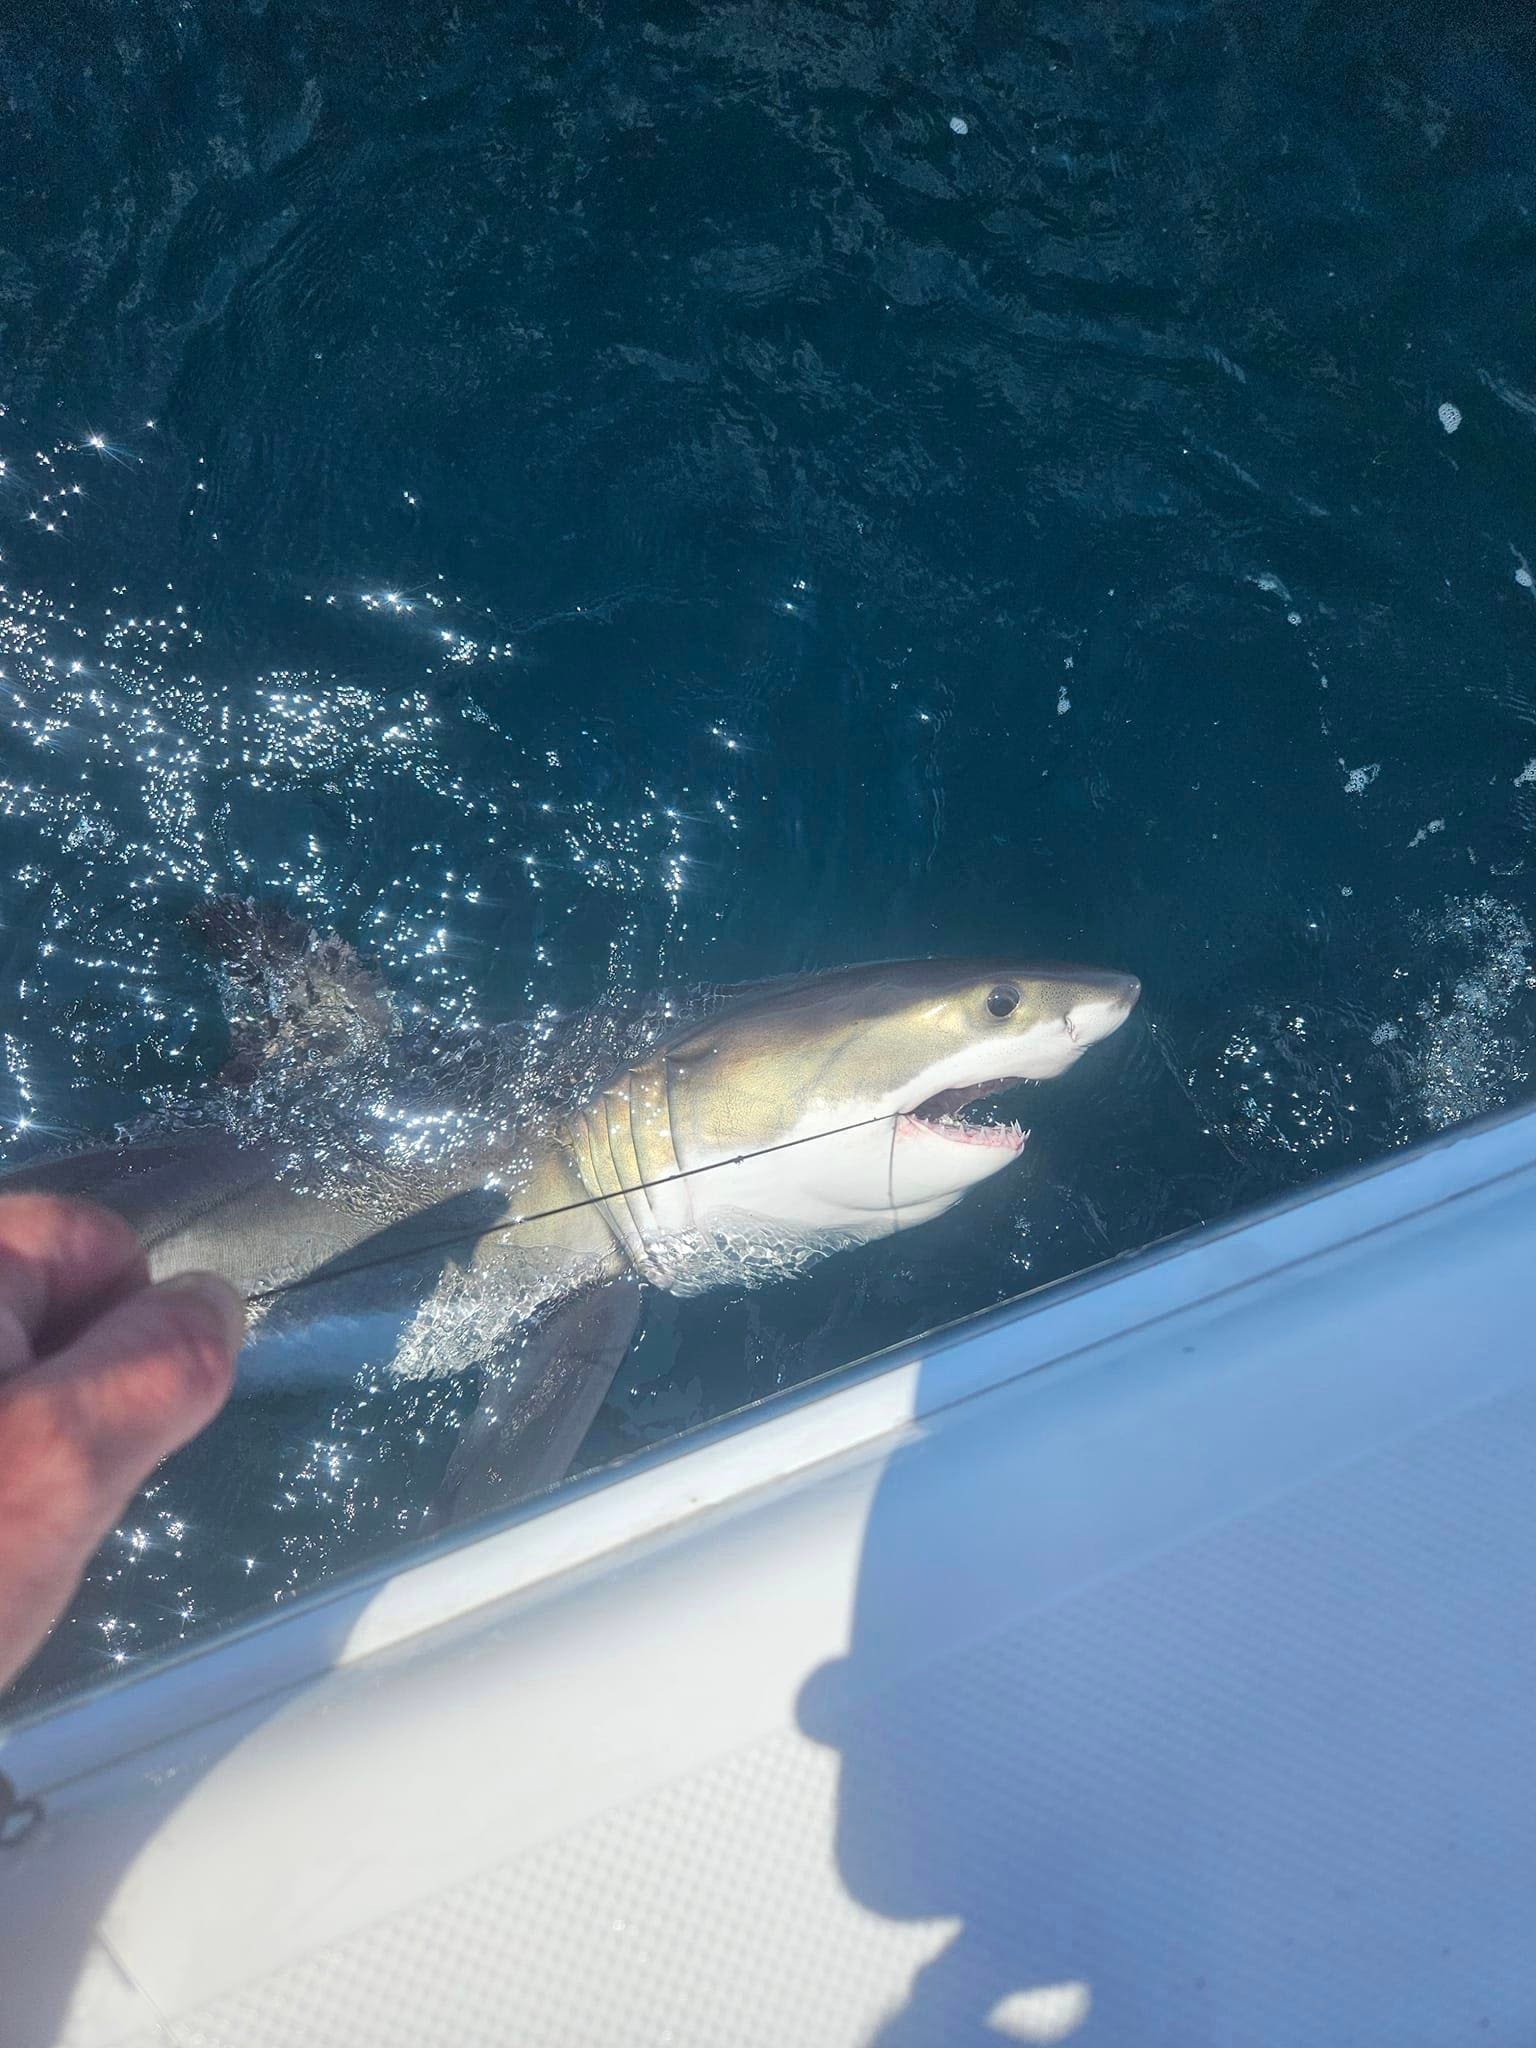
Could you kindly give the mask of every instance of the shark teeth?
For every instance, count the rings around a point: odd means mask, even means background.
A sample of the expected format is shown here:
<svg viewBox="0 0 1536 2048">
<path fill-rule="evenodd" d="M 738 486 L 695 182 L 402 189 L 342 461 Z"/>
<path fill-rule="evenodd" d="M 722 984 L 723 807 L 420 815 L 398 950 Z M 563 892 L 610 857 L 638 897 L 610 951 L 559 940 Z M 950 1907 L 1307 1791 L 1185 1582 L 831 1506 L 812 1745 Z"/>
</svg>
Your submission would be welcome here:
<svg viewBox="0 0 1536 2048">
<path fill-rule="evenodd" d="M 1022 1084 L 1016 1078 L 1005 1076 L 943 1091 L 901 1115 L 901 1124 L 955 1142 L 1019 1151 L 1028 1137 L 1028 1131 L 1016 1123 L 969 1120 L 962 1112 L 974 1105 Z"/>
<path fill-rule="evenodd" d="M 908 1111 L 900 1116 L 899 1125 L 909 1131 L 940 1138 L 945 1141 L 1017 1152 L 1022 1149 L 1030 1132 L 1016 1123 L 971 1123 L 953 1115 L 927 1117 Z"/>
<path fill-rule="evenodd" d="M 932 1122 L 952 1119 L 959 1110 L 1021 1085 L 1017 1077 L 1001 1076 L 971 1084 L 958 1086 L 942 1091 L 917 1105 L 911 1113 L 924 1121 Z"/>
</svg>

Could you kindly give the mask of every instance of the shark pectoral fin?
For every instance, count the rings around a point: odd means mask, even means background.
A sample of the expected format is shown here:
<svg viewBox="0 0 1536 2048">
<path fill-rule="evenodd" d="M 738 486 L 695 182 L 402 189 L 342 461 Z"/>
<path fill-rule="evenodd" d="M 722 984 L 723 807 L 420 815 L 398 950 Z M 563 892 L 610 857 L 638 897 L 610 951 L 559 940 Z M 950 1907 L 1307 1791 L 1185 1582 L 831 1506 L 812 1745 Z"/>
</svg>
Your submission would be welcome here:
<svg viewBox="0 0 1536 2048">
<path fill-rule="evenodd" d="M 478 1408 L 454 1452 L 430 1516 L 434 1523 L 464 1523 L 554 1484 L 567 1472 L 621 1365 L 638 1326 L 642 1304 L 641 1285 L 627 1274 L 587 1287 L 563 1299 L 519 1335 L 516 1351 L 487 1371 Z"/>
</svg>

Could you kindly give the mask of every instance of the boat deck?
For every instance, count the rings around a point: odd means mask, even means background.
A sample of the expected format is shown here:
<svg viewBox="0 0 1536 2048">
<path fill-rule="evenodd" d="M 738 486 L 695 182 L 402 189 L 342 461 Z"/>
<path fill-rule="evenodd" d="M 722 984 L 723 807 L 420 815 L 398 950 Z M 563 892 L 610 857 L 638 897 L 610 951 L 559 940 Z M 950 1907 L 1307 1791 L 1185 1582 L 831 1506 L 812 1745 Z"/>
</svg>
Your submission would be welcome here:
<svg viewBox="0 0 1536 2048">
<path fill-rule="evenodd" d="M 425 2044 L 659 2044 L 703 2048 L 1074 2040 L 1190 2048 L 1536 2037 L 1536 1366 L 1536 1112 L 1470 1128 L 1302 1199 L 1153 1252 L 878 1360 L 430 1554 L 5 1732 L 0 1764 L 43 1818 L 0 1857 L 0 2039 L 7 2048 L 425 2048 Z"/>
</svg>

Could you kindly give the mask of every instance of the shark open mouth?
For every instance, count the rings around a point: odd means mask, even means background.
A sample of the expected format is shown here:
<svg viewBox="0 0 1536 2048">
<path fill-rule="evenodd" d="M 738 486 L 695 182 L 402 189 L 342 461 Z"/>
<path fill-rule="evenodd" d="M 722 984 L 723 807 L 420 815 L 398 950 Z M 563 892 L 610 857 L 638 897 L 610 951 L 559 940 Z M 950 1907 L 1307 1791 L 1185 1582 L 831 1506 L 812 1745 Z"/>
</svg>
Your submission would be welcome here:
<svg viewBox="0 0 1536 2048">
<path fill-rule="evenodd" d="M 1029 1133 L 1016 1123 L 963 1117 L 961 1111 L 1023 1084 L 1018 1077 L 1003 1077 L 941 1091 L 899 1117 L 900 1126 L 948 1141 L 1020 1151 Z"/>
</svg>

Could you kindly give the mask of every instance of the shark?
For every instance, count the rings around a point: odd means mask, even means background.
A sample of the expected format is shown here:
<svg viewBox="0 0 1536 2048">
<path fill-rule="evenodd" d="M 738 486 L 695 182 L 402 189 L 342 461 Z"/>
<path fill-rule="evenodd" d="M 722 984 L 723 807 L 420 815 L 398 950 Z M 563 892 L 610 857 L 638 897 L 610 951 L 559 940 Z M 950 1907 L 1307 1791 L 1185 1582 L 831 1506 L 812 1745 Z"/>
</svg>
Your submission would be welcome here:
<svg viewBox="0 0 1536 2048">
<path fill-rule="evenodd" d="M 1126 1022 L 1141 992 L 1133 974 L 1005 956 L 881 961 L 731 987 L 694 1013 L 666 1015 L 614 1069 L 542 1115 L 482 1119 L 471 1142 L 401 1149 L 364 1132 L 366 1087 L 351 1097 L 357 1128 L 326 1126 L 323 1143 L 297 1141 L 277 1111 L 284 1092 L 328 1065 L 374 1073 L 382 1053 L 401 1065 L 399 1005 L 346 942 L 250 903 L 220 902 L 201 924 L 221 963 L 234 1046 L 210 1110 L 30 1163 L 0 1179 L 0 1191 L 36 1190 L 87 1198 L 118 1212 L 142 1238 L 155 1277 L 196 1267 L 222 1273 L 253 1306 L 236 1392 L 260 1393 L 388 1365 L 403 1375 L 480 1370 L 480 1404 L 454 1450 L 435 1515 L 465 1521 L 554 1484 L 568 1471 L 638 1330 L 647 1287 L 683 1295 L 786 1278 L 817 1259 L 927 1224 L 1022 1155 L 1028 1133 L 990 1111 L 1012 1089 L 1056 1079 Z M 449 1106 L 424 1116 L 453 1119 L 455 1057 L 437 1057 L 435 1086 Z"/>
</svg>

